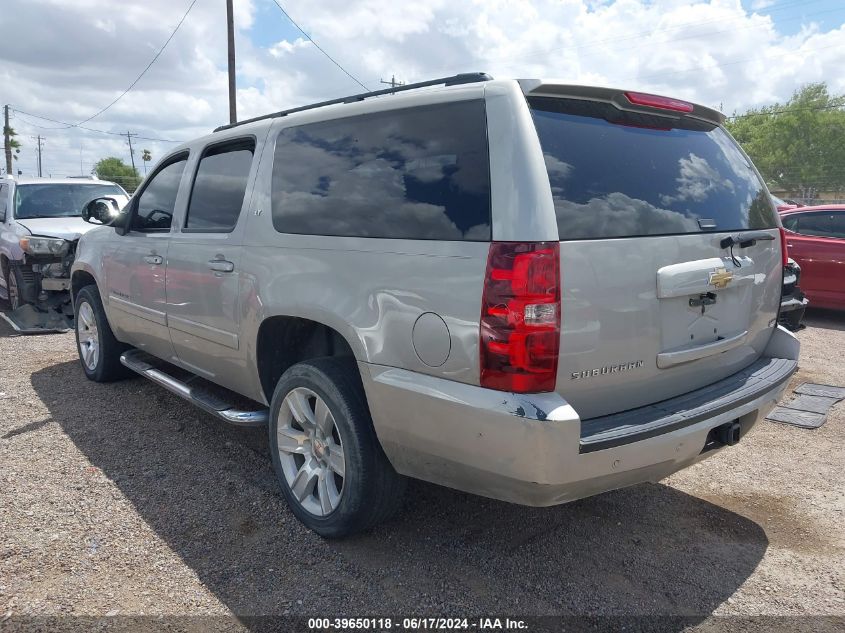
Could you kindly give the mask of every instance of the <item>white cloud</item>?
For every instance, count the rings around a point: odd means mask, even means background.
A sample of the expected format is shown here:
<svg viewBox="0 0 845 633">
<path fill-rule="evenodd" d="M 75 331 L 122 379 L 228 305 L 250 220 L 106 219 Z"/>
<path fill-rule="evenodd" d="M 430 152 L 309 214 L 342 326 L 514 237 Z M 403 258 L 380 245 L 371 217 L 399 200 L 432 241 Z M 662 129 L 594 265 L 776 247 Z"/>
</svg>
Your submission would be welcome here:
<svg viewBox="0 0 845 633">
<path fill-rule="evenodd" d="M 751 3 L 751 8 L 755 11 L 759 11 L 767 8 L 775 4 L 775 0 L 753 0 Z"/>
<path fill-rule="evenodd" d="M 268 48 L 270 55 L 276 58 L 281 58 L 288 54 L 295 52 L 298 49 L 305 48 L 314 45 L 304 38 L 298 38 L 292 42 L 285 40 L 280 41 Z"/>
<path fill-rule="evenodd" d="M 814 7 L 806 8 L 804 22 L 787 37 L 763 11 L 766 0 L 756 0 L 749 13 L 735 0 L 702 2 L 629 0 L 601 3 L 585 0 L 475 0 L 469 1 L 323 0 L 285 0 L 284 7 L 329 53 L 372 89 L 392 74 L 406 82 L 480 69 L 499 77 L 559 77 L 573 82 L 607 84 L 686 98 L 727 111 L 784 100 L 804 82 L 825 80 L 834 92 L 845 93 L 845 24 L 824 31 L 814 22 Z M 65 121 L 81 121 L 120 95 L 150 60 L 186 10 L 190 0 L 147 0 L 142 4 L 110 0 L 8 0 L 0 19 L 4 36 L 0 42 L 0 99 L 30 112 Z M 147 137 L 185 139 L 204 134 L 227 119 L 225 5 L 223 0 L 199 1 L 161 57 L 130 94 L 87 125 L 111 131 L 131 130 Z M 235 0 L 241 118 L 354 92 L 361 89 L 300 35 L 283 41 L 280 34 L 291 31 L 284 17 L 269 0 Z M 129 159 L 124 139 L 75 131 L 37 129 L 18 117 L 14 122 L 24 142 L 20 167 L 31 174 L 35 160 L 29 135 L 41 133 L 48 138 L 43 163 L 55 174 L 78 173 L 81 144 L 85 172 L 98 157 L 113 154 Z M 277 27 L 280 37 L 264 48 L 250 40 L 251 29 L 272 33 Z M 171 146 L 165 143 L 138 141 L 158 158 Z M 48 128 L 55 124 L 29 119 Z"/>
</svg>

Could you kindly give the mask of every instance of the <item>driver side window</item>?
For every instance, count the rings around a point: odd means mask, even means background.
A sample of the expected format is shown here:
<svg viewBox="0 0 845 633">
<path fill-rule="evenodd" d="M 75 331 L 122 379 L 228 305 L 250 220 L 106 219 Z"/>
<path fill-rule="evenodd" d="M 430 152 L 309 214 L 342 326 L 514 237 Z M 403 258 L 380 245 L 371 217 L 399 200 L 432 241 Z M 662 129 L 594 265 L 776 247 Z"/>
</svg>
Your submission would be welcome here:
<svg viewBox="0 0 845 633">
<path fill-rule="evenodd" d="M 146 232 L 153 232 L 168 231 L 171 225 L 176 199 L 188 156 L 183 156 L 159 170 L 147 184 L 140 196 L 132 217 L 130 230 Z"/>
</svg>

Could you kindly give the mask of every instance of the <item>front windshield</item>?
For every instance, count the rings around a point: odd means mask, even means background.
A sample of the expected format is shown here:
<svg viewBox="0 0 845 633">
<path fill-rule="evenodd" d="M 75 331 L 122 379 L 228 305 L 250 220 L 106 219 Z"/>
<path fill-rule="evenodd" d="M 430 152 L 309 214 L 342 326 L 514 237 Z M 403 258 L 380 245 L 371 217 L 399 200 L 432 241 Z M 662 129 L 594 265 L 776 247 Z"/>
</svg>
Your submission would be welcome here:
<svg viewBox="0 0 845 633">
<path fill-rule="evenodd" d="M 75 217 L 81 215 L 82 207 L 91 200 L 97 197 L 111 195 L 125 196 L 124 191 L 118 185 L 45 183 L 39 184 L 20 185 L 16 187 L 15 204 L 15 218 L 20 219 L 49 218 L 56 217 Z"/>
</svg>

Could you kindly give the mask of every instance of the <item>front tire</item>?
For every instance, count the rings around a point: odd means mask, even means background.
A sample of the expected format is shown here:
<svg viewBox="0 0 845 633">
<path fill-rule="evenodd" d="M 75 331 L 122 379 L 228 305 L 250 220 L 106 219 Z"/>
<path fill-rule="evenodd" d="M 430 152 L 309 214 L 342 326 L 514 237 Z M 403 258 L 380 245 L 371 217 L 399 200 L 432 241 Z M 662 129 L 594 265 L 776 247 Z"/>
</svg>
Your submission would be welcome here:
<svg viewBox="0 0 845 633">
<path fill-rule="evenodd" d="M 7 293 L 7 302 L 9 303 L 11 310 L 16 310 L 26 303 L 27 298 L 32 294 L 29 290 L 26 279 L 22 271 L 17 265 L 7 264 L 4 268 L 6 269 L 5 278 Z"/>
<path fill-rule="evenodd" d="M 101 299 L 96 286 L 90 285 L 82 288 L 76 296 L 75 305 L 75 331 L 78 350 L 81 364 L 87 378 L 96 382 L 109 382 L 129 376 L 129 372 L 120 362 L 120 356 L 128 347 L 116 340 L 107 320 Z"/>
<path fill-rule="evenodd" d="M 6 274 L 5 279 L 7 294 L 7 301 L 13 311 L 20 307 L 20 300 L 19 287 L 16 276 L 10 268 Z"/>
<path fill-rule="evenodd" d="M 406 480 L 394 471 L 377 440 L 356 365 L 353 359 L 321 358 L 300 363 L 288 369 L 278 382 L 271 402 L 269 432 L 273 464 L 283 493 L 293 513 L 305 526 L 326 538 L 339 538 L 365 530 L 387 519 L 400 507 Z"/>
</svg>

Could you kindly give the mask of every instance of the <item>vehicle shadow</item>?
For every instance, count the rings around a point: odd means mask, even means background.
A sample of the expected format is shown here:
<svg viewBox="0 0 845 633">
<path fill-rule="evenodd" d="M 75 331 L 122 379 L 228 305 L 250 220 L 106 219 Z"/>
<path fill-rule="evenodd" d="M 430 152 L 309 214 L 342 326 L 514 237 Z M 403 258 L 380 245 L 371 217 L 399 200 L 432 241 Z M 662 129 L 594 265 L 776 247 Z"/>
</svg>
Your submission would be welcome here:
<svg viewBox="0 0 845 633">
<path fill-rule="evenodd" d="M 840 311 L 818 308 L 808 307 L 802 320 L 803 324 L 809 327 L 815 327 L 833 330 L 845 331 L 845 311 Z"/>
<path fill-rule="evenodd" d="M 256 623 L 249 616 L 286 614 L 327 616 L 516 614 L 526 615 L 672 615 L 702 619 L 735 592 L 753 572 L 769 545 L 763 529 L 748 518 L 661 484 L 643 485 L 554 508 L 527 508 L 480 498 L 416 481 L 410 485 L 402 515 L 372 532 L 342 541 L 325 541 L 300 526 L 284 504 L 271 469 L 265 431 L 229 428 L 159 388 L 140 380 L 98 385 L 85 380 L 74 361 L 48 367 L 33 374 L 31 384 L 65 434 L 114 483 L 142 517 L 197 576 L 245 624 Z"/>
</svg>

